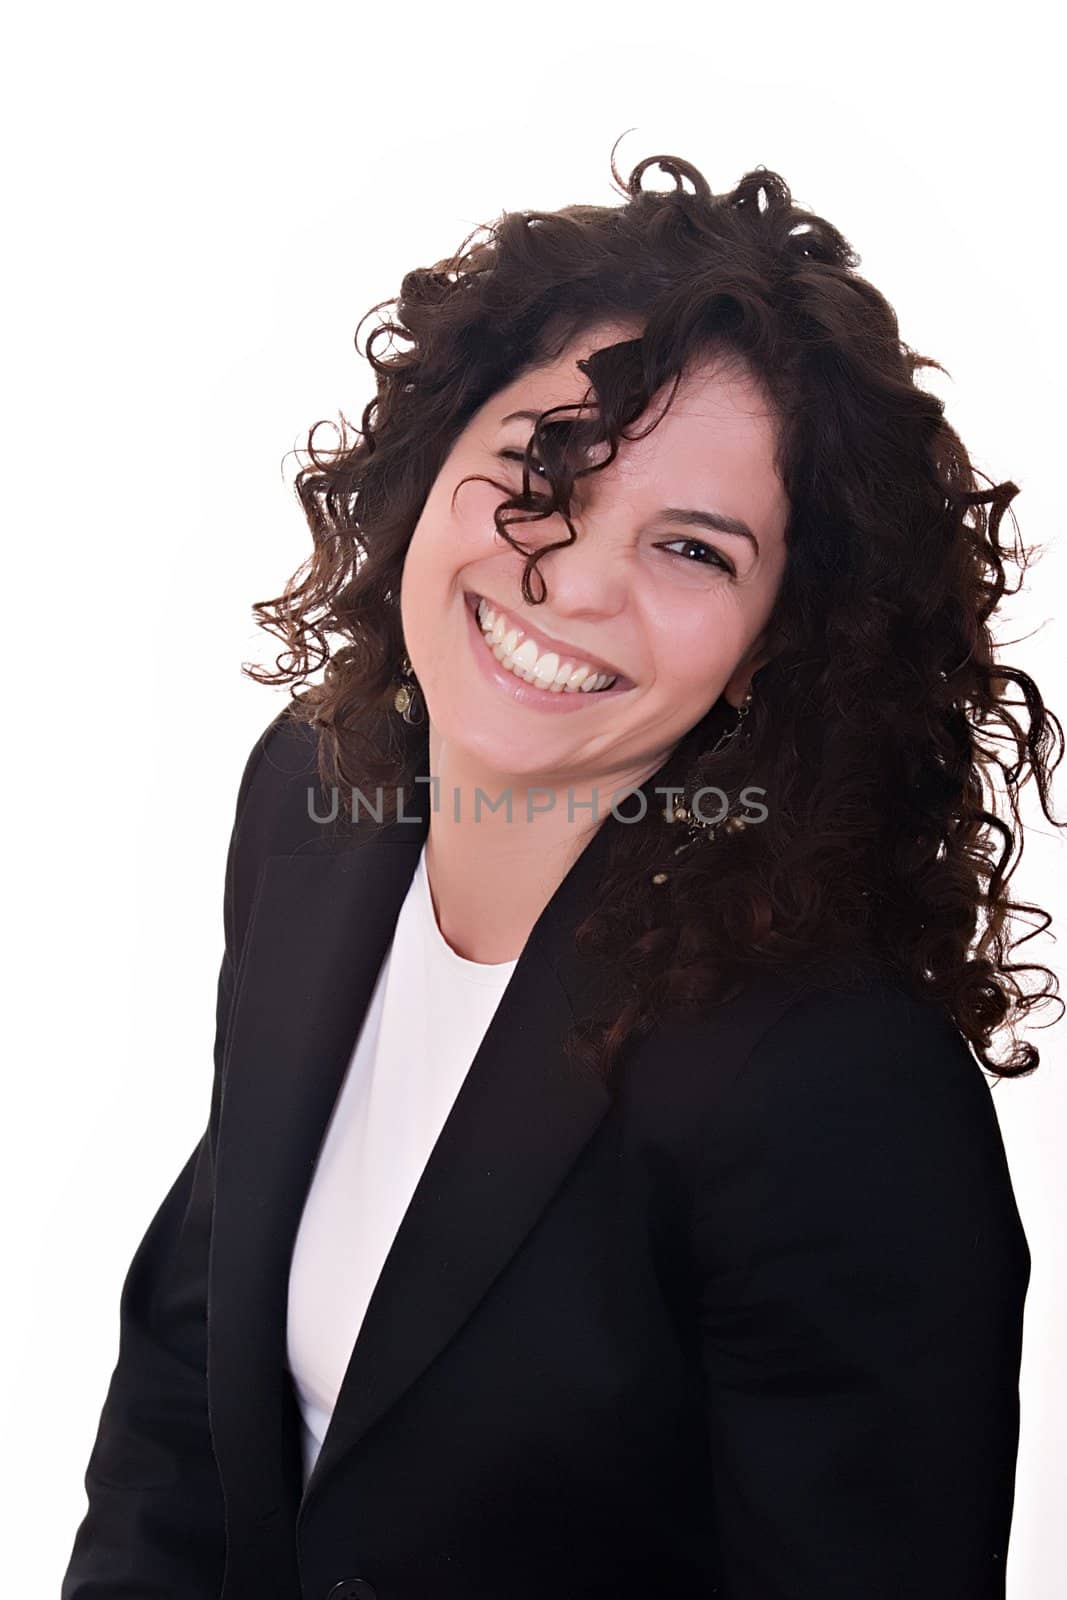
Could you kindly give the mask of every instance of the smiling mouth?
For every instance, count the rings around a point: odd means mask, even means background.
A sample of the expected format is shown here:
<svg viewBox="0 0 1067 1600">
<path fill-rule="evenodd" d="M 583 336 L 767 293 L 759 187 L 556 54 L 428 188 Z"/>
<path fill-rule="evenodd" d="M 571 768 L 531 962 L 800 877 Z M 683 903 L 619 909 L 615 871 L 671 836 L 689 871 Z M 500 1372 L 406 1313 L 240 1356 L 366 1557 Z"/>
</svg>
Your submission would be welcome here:
<svg viewBox="0 0 1067 1600">
<path fill-rule="evenodd" d="M 579 652 L 543 644 L 529 633 L 507 612 L 476 593 L 466 592 L 464 598 L 474 617 L 485 644 L 502 668 L 534 686 L 555 694 L 596 694 L 621 691 L 634 687 L 632 680 L 608 667 L 586 657 Z"/>
</svg>

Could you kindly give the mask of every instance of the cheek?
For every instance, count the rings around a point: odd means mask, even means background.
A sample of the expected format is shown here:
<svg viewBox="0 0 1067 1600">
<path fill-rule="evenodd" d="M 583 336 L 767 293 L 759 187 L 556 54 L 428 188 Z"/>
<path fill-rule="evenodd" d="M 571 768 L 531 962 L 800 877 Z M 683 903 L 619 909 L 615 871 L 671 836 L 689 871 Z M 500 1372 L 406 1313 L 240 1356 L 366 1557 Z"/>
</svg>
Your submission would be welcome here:
<svg viewBox="0 0 1067 1600">
<path fill-rule="evenodd" d="M 505 493 L 490 484 L 482 482 L 471 482 L 460 487 L 451 511 L 446 507 L 450 536 L 456 545 L 462 549 L 467 559 L 479 559 L 507 547 L 506 542 L 497 533 L 494 518 L 495 509 L 505 500 Z"/>
<path fill-rule="evenodd" d="M 734 598 L 720 588 L 697 596 L 686 596 L 683 603 L 659 606 L 646 613 L 646 634 L 655 662 L 657 680 L 670 684 L 683 693 L 689 689 L 701 690 L 720 679 L 725 681 L 744 648 L 745 632 L 744 618 Z"/>
<path fill-rule="evenodd" d="M 492 512 L 504 497 L 490 485 L 473 483 L 461 486 L 453 502 L 454 480 L 450 479 L 446 486 L 436 488 L 427 503 L 411 544 L 419 543 L 419 557 L 425 566 L 439 572 L 453 571 L 472 561 L 482 559 L 498 551 L 504 543 L 496 535 Z"/>
<path fill-rule="evenodd" d="M 705 699 L 725 682 L 728 676 L 728 663 L 720 653 L 705 649 L 699 652 L 677 650 L 660 651 L 657 657 L 655 679 L 657 689 L 666 695 L 670 702 L 681 705 Z"/>
</svg>

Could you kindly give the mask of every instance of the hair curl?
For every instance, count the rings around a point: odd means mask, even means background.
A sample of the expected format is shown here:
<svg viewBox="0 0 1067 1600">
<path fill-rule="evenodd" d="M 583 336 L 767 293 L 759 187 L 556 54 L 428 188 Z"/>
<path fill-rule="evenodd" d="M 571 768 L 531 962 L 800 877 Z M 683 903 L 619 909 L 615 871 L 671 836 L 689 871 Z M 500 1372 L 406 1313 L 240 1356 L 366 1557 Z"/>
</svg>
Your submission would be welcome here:
<svg viewBox="0 0 1067 1600">
<path fill-rule="evenodd" d="M 577 537 L 569 514 L 575 479 L 614 460 L 619 440 L 660 389 L 708 354 L 739 363 L 764 389 L 780 421 L 777 464 L 790 502 L 786 569 L 771 621 L 773 657 L 758 673 L 746 737 L 701 760 L 721 721 L 721 702 L 681 741 L 665 769 L 736 795 L 749 782 L 774 797 L 764 824 L 709 843 L 672 871 L 670 891 L 648 889 L 669 835 L 656 811 L 624 828 L 595 908 L 577 930 L 580 948 L 599 954 L 618 984 L 603 1017 L 582 1020 L 567 1049 L 608 1078 L 624 1045 L 670 1011 L 727 997 L 751 970 L 859 953 L 946 1008 L 986 1069 L 998 1077 L 1023 1076 L 1040 1063 L 1035 1046 L 1017 1042 L 999 1065 L 988 1054 L 994 1031 L 1059 994 L 1054 974 L 1042 964 L 1011 961 L 1012 950 L 1052 923 L 1042 908 L 1008 899 L 1008 882 L 1023 851 L 1018 795 L 1031 773 L 1050 823 L 1050 779 L 1063 754 L 1063 729 L 1028 674 L 997 659 L 989 623 L 1007 588 L 1006 563 L 1025 569 L 1032 551 L 1001 543 L 1000 520 L 1019 489 L 1009 480 L 979 491 L 976 472 L 939 399 L 914 381 L 920 367 L 945 368 L 904 344 L 890 303 L 854 270 L 860 259 L 833 224 L 794 203 L 784 179 L 759 165 L 721 196 L 687 160 L 649 156 L 621 184 L 612 149 L 611 171 L 625 204 L 512 212 L 468 235 L 452 258 L 405 273 L 396 305 L 395 319 L 373 329 L 365 350 L 378 382 L 355 439 L 321 452 L 313 425 L 295 485 L 315 546 L 278 598 L 253 604 L 256 621 L 286 645 L 273 673 L 244 664 L 258 682 L 299 684 L 322 666 L 323 681 L 293 699 L 295 715 L 317 725 L 322 782 L 402 788 L 409 781 L 391 699 L 403 646 L 398 597 L 405 552 L 438 469 L 469 418 L 496 392 L 601 321 L 639 319 L 643 337 L 597 351 L 582 366 L 595 396 L 595 420 L 549 420 L 566 406 L 542 413 L 526 448 L 521 495 L 508 492 L 494 513 L 498 531 L 526 557 L 521 592 L 530 605 L 546 598 L 539 557 Z M 570 537 L 526 553 L 508 522 L 560 515 Z M 674 191 L 643 191 L 640 177 L 653 165 L 674 176 Z M 529 465 L 535 450 L 546 470 L 547 495 L 531 493 Z M 579 466 L 592 442 L 610 447 L 598 466 Z M 379 357 L 376 342 L 397 336 L 411 347 Z M 1038 925 L 1013 939 L 1012 918 L 1024 912 Z M 1031 993 L 1018 980 L 1030 971 L 1048 983 Z M 998 815 L 995 773 L 1006 797 Z"/>
</svg>

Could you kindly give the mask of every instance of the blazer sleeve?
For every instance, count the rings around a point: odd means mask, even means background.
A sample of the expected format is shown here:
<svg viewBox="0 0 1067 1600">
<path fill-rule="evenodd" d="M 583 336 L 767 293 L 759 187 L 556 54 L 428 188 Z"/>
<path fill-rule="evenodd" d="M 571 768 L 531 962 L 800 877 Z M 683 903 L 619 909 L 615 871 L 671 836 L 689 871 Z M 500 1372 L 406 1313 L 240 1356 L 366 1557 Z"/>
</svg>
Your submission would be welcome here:
<svg viewBox="0 0 1067 1600">
<path fill-rule="evenodd" d="M 1030 1261 L 987 1078 L 951 1018 L 877 982 L 861 992 L 825 992 L 796 1000 L 755 1046 L 701 1144 L 701 1170 L 694 1212 L 706 1416 L 714 1482 L 714 1518 L 724 1563 L 723 1600 L 1003 1600 L 1015 1478 L 1022 1329 Z"/>
<path fill-rule="evenodd" d="M 89 1508 L 78 1528 L 61 1589 L 61 1600 L 180 1600 L 217 1600 L 223 1581 L 225 1557 L 224 1503 L 209 1431 L 206 1379 L 208 1261 L 214 1184 L 214 1165 L 222 1073 L 237 960 L 235 893 L 238 842 L 250 790 L 270 729 L 249 754 L 241 780 L 227 857 L 223 907 L 224 949 L 217 987 L 213 1082 L 208 1127 L 164 1198 L 134 1254 L 121 1292 L 119 1350 L 84 1479 Z"/>
</svg>

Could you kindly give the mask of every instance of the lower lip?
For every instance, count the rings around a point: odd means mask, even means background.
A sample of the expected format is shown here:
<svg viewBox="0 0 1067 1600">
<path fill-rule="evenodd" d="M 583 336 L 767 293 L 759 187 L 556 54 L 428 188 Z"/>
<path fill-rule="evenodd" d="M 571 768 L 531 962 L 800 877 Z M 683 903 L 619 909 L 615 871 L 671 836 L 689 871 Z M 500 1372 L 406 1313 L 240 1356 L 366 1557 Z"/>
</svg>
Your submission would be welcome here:
<svg viewBox="0 0 1067 1600">
<path fill-rule="evenodd" d="M 546 712 L 566 713 L 625 694 L 633 685 L 617 683 L 609 689 L 598 691 L 553 692 L 531 684 L 509 671 L 498 661 L 486 642 L 475 612 L 478 597 L 467 596 L 464 601 L 469 621 L 473 650 L 483 675 L 506 693 L 515 703 Z"/>
</svg>

